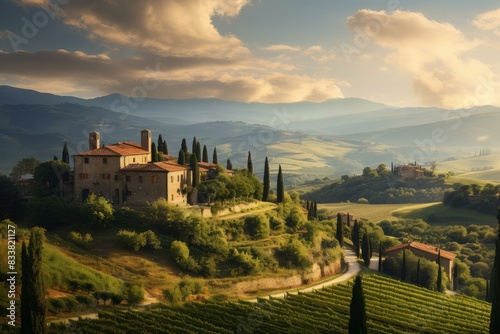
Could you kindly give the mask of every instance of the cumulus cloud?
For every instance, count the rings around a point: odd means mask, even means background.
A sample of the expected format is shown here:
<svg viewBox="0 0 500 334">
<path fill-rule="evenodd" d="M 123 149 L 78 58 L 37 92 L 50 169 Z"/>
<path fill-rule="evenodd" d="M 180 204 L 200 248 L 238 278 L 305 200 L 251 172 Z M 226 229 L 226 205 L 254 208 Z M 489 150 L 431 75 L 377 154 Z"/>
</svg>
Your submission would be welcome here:
<svg viewBox="0 0 500 334">
<path fill-rule="evenodd" d="M 231 17 L 237 15 L 250 0 L 208 0 L 204 1 L 192 0 L 146 0 L 142 1 L 130 0 L 115 1 L 111 0 L 72 0 L 64 8 L 65 23 L 89 32 L 89 38 L 100 38 L 108 42 L 136 48 L 140 47 L 146 50 L 164 55 L 218 55 L 222 57 L 231 57 L 249 54 L 248 50 L 239 39 L 234 36 L 224 36 L 219 33 L 212 23 L 212 17 L 216 15 Z"/>
<path fill-rule="evenodd" d="M 490 11 L 480 14 L 474 19 L 473 24 L 478 28 L 483 30 L 492 31 L 499 35 L 500 35 L 500 8 L 495 10 Z"/>
<path fill-rule="evenodd" d="M 336 81 L 289 74 L 295 68 L 279 59 L 273 61 L 257 58 L 236 36 L 220 34 L 211 19 L 215 16 L 235 17 L 250 0 L 120 0 L 72 0 L 60 8 L 58 18 L 67 24 L 85 32 L 89 38 L 102 42 L 111 50 L 109 54 L 90 55 L 80 51 L 72 52 L 61 50 L 30 52 L 0 53 L 0 73 L 17 80 L 20 86 L 37 86 L 39 82 L 48 83 L 43 90 L 53 93 L 62 93 L 61 88 L 109 93 L 115 92 L 130 95 L 134 87 L 142 86 L 154 68 L 154 77 L 162 83 L 147 91 L 149 97 L 169 98 L 214 97 L 228 100 L 272 102 L 291 102 L 305 100 L 317 101 L 343 96 Z M 16 0 L 23 5 L 49 6 L 50 0 Z M 271 45 L 265 49 L 272 51 L 300 51 L 300 49 L 285 45 Z M 134 53 L 133 57 L 121 58 L 117 56 L 123 49 L 125 54 Z"/>
<path fill-rule="evenodd" d="M 275 45 L 270 45 L 266 47 L 263 47 L 262 50 L 271 51 L 300 51 L 300 48 L 282 44 L 273 44 Z"/>
<path fill-rule="evenodd" d="M 148 97 L 167 98 L 193 98 L 208 97 L 249 102 L 255 101 L 266 102 L 293 102 L 306 100 L 319 102 L 329 98 L 343 97 L 341 90 L 335 82 L 325 79 L 319 80 L 305 76 L 291 75 L 266 71 L 260 72 L 239 70 L 231 71 L 227 69 L 227 63 L 215 58 L 187 58 L 183 57 L 155 58 L 136 57 L 114 60 L 105 54 L 89 55 L 79 51 L 71 52 L 64 50 L 31 52 L 20 51 L 15 54 L 0 52 L 0 72 L 7 76 L 15 77 L 19 82 L 18 86 L 54 93 L 68 93 L 80 91 L 88 92 L 96 90 L 105 93 L 116 92 L 131 96 L 137 87 L 146 88 Z"/>
<path fill-rule="evenodd" d="M 318 52 L 322 52 L 323 51 L 323 47 L 319 46 L 315 45 L 317 46 L 312 46 L 308 48 L 303 52 L 306 54 L 314 53 Z"/>
<path fill-rule="evenodd" d="M 348 18 L 348 26 L 359 34 L 364 34 L 364 38 L 392 51 L 385 58 L 386 62 L 413 73 L 413 90 L 424 104 L 452 108 L 465 107 L 478 104 L 487 104 L 493 102 L 493 94 L 476 96 L 476 92 L 481 81 L 492 79 L 493 74 L 489 67 L 482 62 L 467 55 L 469 51 L 480 45 L 478 41 L 468 39 L 464 34 L 449 23 L 440 22 L 428 19 L 423 14 L 406 11 L 395 11 L 390 14 L 384 11 L 374 11 L 365 9 L 357 12 L 352 16 Z"/>
</svg>

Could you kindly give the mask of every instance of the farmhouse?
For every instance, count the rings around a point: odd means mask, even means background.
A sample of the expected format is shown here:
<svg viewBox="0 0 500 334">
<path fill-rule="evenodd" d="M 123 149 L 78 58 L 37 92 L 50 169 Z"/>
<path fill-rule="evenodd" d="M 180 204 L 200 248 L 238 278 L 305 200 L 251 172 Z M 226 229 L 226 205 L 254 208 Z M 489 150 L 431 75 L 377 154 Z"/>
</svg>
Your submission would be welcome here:
<svg viewBox="0 0 500 334">
<path fill-rule="evenodd" d="M 92 193 L 102 196 L 115 204 L 131 204 L 142 205 L 162 197 L 175 204 L 187 204 L 187 196 L 185 190 L 191 183 L 191 171 L 188 167 L 179 165 L 168 157 L 166 162 L 151 162 L 151 130 L 142 130 L 140 134 L 141 143 L 125 142 L 101 146 L 99 132 L 91 132 L 89 136 L 89 150 L 74 155 L 74 191 L 76 199 L 83 201 Z"/>
<path fill-rule="evenodd" d="M 424 258 L 430 261 L 437 261 L 437 259 L 439 248 L 434 246 L 418 242 L 413 242 L 409 243 L 403 244 L 387 249 L 385 253 L 386 257 L 394 256 L 400 252 L 404 250 L 410 250 L 415 256 Z M 454 263 L 453 261 L 456 256 L 457 255 L 453 253 L 445 250 L 440 250 L 441 260 L 440 262 L 444 272 L 446 273 L 449 279 L 453 278 L 452 277 Z"/>
<path fill-rule="evenodd" d="M 404 181 L 410 182 L 414 181 L 418 178 L 423 177 L 424 173 L 424 172 L 419 165 L 418 167 L 416 164 L 410 164 L 406 165 L 400 165 L 396 166 L 395 172 L 397 176 L 401 177 Z"/>
</svg>

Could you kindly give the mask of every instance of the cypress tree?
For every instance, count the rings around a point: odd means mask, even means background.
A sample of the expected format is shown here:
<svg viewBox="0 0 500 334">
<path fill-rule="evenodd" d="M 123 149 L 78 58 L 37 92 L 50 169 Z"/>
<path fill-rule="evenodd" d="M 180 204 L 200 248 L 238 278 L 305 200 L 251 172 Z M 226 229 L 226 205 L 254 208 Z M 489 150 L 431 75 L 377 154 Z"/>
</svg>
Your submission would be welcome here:
<svg viewBox="0 0 500 334">
<path fill-rule="evenodd" d="M 486 288 L 485 301 L 490 302 L 491 302 L 490 295 L 490 287 L 489 289 L 490 280 L 486 280 Z"/>
<path fill-rule="evenodd" d="M 247 163 L 247 169 L 250 174 L 253 174 L 253 165 L 251 157 L 251 153 L 249 150 L 248 154 Z"/>
<path fill-rule="evenodd" d="M 162 151 L 164 155 L 168 155 L 168 147 L 166 142 L 164 139 L 162 147 Z"/>
<path fill-rule="evenodd" d="M 181 147 L 182 151 L 183 149 L 184 154 L 186 154 L 188 152 L 187 143 L 185 138 L 183 138 L 182 140 Z"/>
<path fill-rule="evenodd" d="M 499 209 L 499 213 L 497 217 L 499 222 L 497 239 L 496 242 L 495 254 L 490 285 L 490 293 L 492 306 L 491 310 L 490 323 L 490 334 L 495 333 L 500 333 L 500 207 Z"/>
<path fill-rule="evenodd" d="M 282 170 L 281 165 L 279 165 L 279 168 L 277 180 L 277 203 L 282 203 L 284 200 L 284 188 Z"/>
<path fill-rule="evenodd" d="M 158 154 L 157 150 L 156 145 L 154 142 L 151 145 L 151 161 L 154 162 L 158 162 Z"/>
<path fill-rule="evenodd" d="M 347 226 L 350 227 L 350 215 L 351 214 L 347 213 Z"/>
<path fill-rule="evenodd" d="M 453 267 L 453 289 L 454 291 L 458 290 L 459 285 L 458 282 L 458 268 L 456 264 L 456 262 Z"/>
<path fill-rule="evenodd" d="M 161 134 L 159 134 L 158 139 L 158 143 L 157 148 L 158 152 L 163 152 L 163 139 Z"/>
<path fill-rule="evenodd" d="M 199 142 L 197 142 L 195 150 L 197 159 L 198 161 L 202 161 L 201 150 L 201 146 Z"/>
<path fill-rule="evenodd" d="M 311 207 L 311 205 L 308 199 L 306 201 L 306 208 L 308 212 L 307 213 L 307 219 L 308 221 L 312 220 Z"/>
<path fill-rule="evenodd" d="M 359 225 L 357 219 L 356 221 L 355 219 L 354 224 L 351 234 L 351 239 L 353 242 L 354 249 L 357 257 L 359 258 L 360 256 L 360 247 L 359 243 L 360 235 L 360 230 Z"/>
<path fill-rule="evenodd" d="M 355 280 L 352 292 L 352 297 L 350 305 L 350 316 L 348 328 L 348 334 L 367 334 L 366 317 L 365 300 L 363 292 L 361 277 L 362 276 L 358 275 Z"/>
<path fill-rule="evenodd" d="M 407 277 L 406 259 L 405 250 L 403 250 L 403 254 L 401 268 L 401 281 L 406 281 Z"/>
<path fill-rule="evenodd" d="M 269 197 L 270 187 L 270 172 L 268 160 L 267 156 L 266 155 L 265 162 L 264 174 L 263 185 L 263 199 L 261 199 L 265 202 L 268 201 Z M 309 205 L 309 202 L 306 203 Z M 310 215 L 309 211 L 308 214 L 309 215 Z"/>
<path fill-rule="evenodd" d="M 438 253 L 437 259 L 436 261 L 438 264 L 438 273 L 436 285 L 436 289 L 438 292 L 442 292 L 443 288 L 442 283 L 442 279 L 441 260 L 440 250 L 439 248 Z"/>
<path fill-rule="evenodd" d="M 318 219 L 317 203 L 316 199 L 315 201 L 314 199 L 313 217 L 316 219 Z"/>
<path fill-rule="evenodd" d="M 192 154 L 190 157 L 190 166 L 192 170 L 193 175 L 192 180 L 192 187 L 194 188 L 198 187 L 199 183 L 199 168 L 197 158 L 195 154 Z"/>
<path fill-rule="evenodd" d="M 370 262 L 371 258 L 370 243 L 367 233 L 364 233 L 362 240 L 362 256 L 364 263 L 365 267 L 367 267 L 368 269 Z"/>
<path fill-rule="evenodd" d="M 206 145 L 204 145 L 203 150 L 202 157 L 202 161 L 208 163 L 209 161 L 208 155 L 208 151 Z"/>
<path fill-rule="evenodd" d="M 22 314 L 28 319 L 21 319 L 22 333 L 27 333 L 42 334 L 47 332 L 45 317 L 46 310 L 45 293 L 45 289 L 41 270 L 44 235 L 43 229 L 35 227 L 31 230 L 30 241 L 27 248 L 23 242 L 23 247 L 22 260 L 27 261 L 22 263 L 22 273 L 23 277 L 22 298 Z M 25 290 L 24 284 L 27 285 Z"/>
<path fill-rule="evenodd" d="M 228 160 L 227 158 L 226 169 L 228 170 L 232 170 L 233 166 L 232 167 L 232 163 L 229 158 Z"/>
<path fill-rule="evenodd" d="M 339 212 L 337 215 L 336 234 L 336 238 L 338 241 L 340 246 L 343 247 L 343 230 L 341 214 Z"/>
<path fill-rule="evenodd" d="M 182 147 L 179 151 L 178 160 L 178 164 L 183 166 L 186 165 L 186 160 L 184 150 L 183 152 Z"/>
<path fill-rule="evenodd" d="M 54 161 L 58 161 L 58 159 L 56 155 L 54 155 L 53 158 Z"/>
<path fill-rule="evenodd" d="M 379 250 L 378 267 L 378 271 L 381 272 L 382 272 L 382 249 L 381 242 L 379 242 Z"/>
<path fill-rule="evenodd" d="M 30 290 L 32 289 L 29 278 L 32 276 L 30 262 L 27 252 L 26 244 L 23 240 L 22 247 L 21 259 L 22 267 L 22 279 L 21 294 L 20 298 L 21 302 L 21 333 L 25 334 L 29 334 L 33 326 L 32 324 L 31 309 L 30 300 L 32 292 Z"/>
<path fill-rule="evenodd" d="M 416 284 L 420 286 L 420 265 L 421 259 L 419 258 L 417 263 L 416 278 Z"/>
<path fill-rule="evenodd" d="M 63 162 L 68 164 L 70 163 L 70 159 L 68 150 L 67 143 L 65 142 L 63 147 L 62 156 L 62 160 Z"/>
<path fill-rule="evenodd" d="M 211 161 L 215 164 L 218 164 L 218 160 L 216 147 L 214 147 L 213 156 L 213 161 Z"/>
<path fill-rule="evenodd" d="M 196 137 L 193 137 L 192 147 L 192 151 L 191 151 L 194 155 L 196 152 L 197 141 Z"/>
</svg>

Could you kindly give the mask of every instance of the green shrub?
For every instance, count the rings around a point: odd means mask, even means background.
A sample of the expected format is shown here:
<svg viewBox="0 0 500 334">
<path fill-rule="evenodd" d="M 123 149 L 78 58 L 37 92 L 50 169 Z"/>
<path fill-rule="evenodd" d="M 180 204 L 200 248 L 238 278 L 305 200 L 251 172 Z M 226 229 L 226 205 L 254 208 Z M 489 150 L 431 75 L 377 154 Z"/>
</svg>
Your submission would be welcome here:
<svg viewBox="0 0 500 334">
<path fill-rule="evenodd" d="M 114 212 L 113 206 L 106 199 L 102 197 L 91 194 L 87 199 L 83 207 L 83 214 L 86 218 L 88 223 L 93 226 L 100 227 L 108 227 L 112 226 L 114 218 L 113 214 Z"/>
<path fill-rule="evenodd" d="M 146 236 L 142 234 L 139 234 L 134 231 L 122 230 L 120 230 L 117 234 L 118 241 L 122 244 L 125 248 L 135 250 L 133 251 L 137 251 L 142 247 L 146 246 Z"/>
<path fill-rule="evenodd" d="M 259 264 L 260 266 L 259 260 L 252 257 L 252 255 L 244 251 L 240 252 L 236 249 L 233 249 L 230 253 L 228 261 L 232 264 L 231 268 L 233 268 L 231 272 L 233 276 L 246 275 L 254 274 L 259 271 Z"/>
<path fill-rule="evenodd" d="M 307 249 L 299 240 L 295 239 L 291 239 L 288 243 L 282 246 L 277 252 L 277 256 L 279 259 L 280 263 L 283 267 L 305 269 L 309 268 L 313 264 L 309 259 Z"/>
<path fill-rule="evenodd" d="M 75 231 L 71 231 L 68 235 L 68 239 L 74 244 L 79 247 L 85 249 L 89 249 L 93 241 L 93 237 L 88 233 L 84 235 L 80 234 L 80 233 Z"/>
<path fill-rule="evenodd" d="M 141 233 L 142 236 L 143 234 L 146 240 L 146 244 L 145 247 L 149 249 L 158 250 L 162 248 L 161 243 L 159 239 L 153 231 L 149 230 L 148 231 Z"/>
<path fill-rule="evenodd" d="M 270 222 L 266 215 L 261 214 L 256 216 L 249 216 L 245 218 L 244 224 L 244 228 L 247 233 L 255 240 L 261 239 L 269 237 L 270 231 Z"/>
<path fill-rule="evenodd" d="M 203 289 L 203 285 L 199 282 L 195 281 L 188 277 L 184 277 L 175 287 L 168 289 L 163 290 L 163 294 L 166 299 L 171 303 L 176 304 L 185 301 L 192 295 L 201 293 Z"/>
<path fill-rule="evenodd" d="M 145 291 L 143 285 L 139 283 L 134 283 L 132 284 L 126 284 L 123 292 L 123 296 L 129 305 L 135 305 L 139 303 L 144 299 Z"/>
<path fill-rule="evenodd" d="M 175 240 L 177 241 L 172 242 L 170 250 L 175 261 L 182 269 L 190 271 L 195 273 L 199 272 L 201 268 L 197 262 L 190 256 L 190 252 L 188 246 L 184 242 Z"/>
</svg>

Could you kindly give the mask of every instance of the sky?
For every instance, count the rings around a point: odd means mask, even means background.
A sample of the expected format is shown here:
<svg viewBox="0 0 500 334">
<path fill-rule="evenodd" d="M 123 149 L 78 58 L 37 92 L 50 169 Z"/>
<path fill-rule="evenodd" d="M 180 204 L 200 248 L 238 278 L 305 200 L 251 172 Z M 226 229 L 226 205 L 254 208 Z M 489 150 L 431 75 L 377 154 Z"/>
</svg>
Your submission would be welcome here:
<svg viewBox="0 0 500 334">
<path fill-rule="evenodd" d="M 500 13 L 500 4 L 496 1 L 443 0 L 439 1 L 368 0 L 348 1 L 315 0 L 0 0 L 0 85 L 8 85 L 57 94 L 91 98 L 116 92 L 137 98 L 149 97 L 182 99 L 191 98 L 216 98 L 233 101 L 275 103 L 306 101 L 319 102 L 334 98 L 356 97 L 400 107 L 435 106 L 455 109 L 487 104 L 500 105 Z"/>
</svg>

